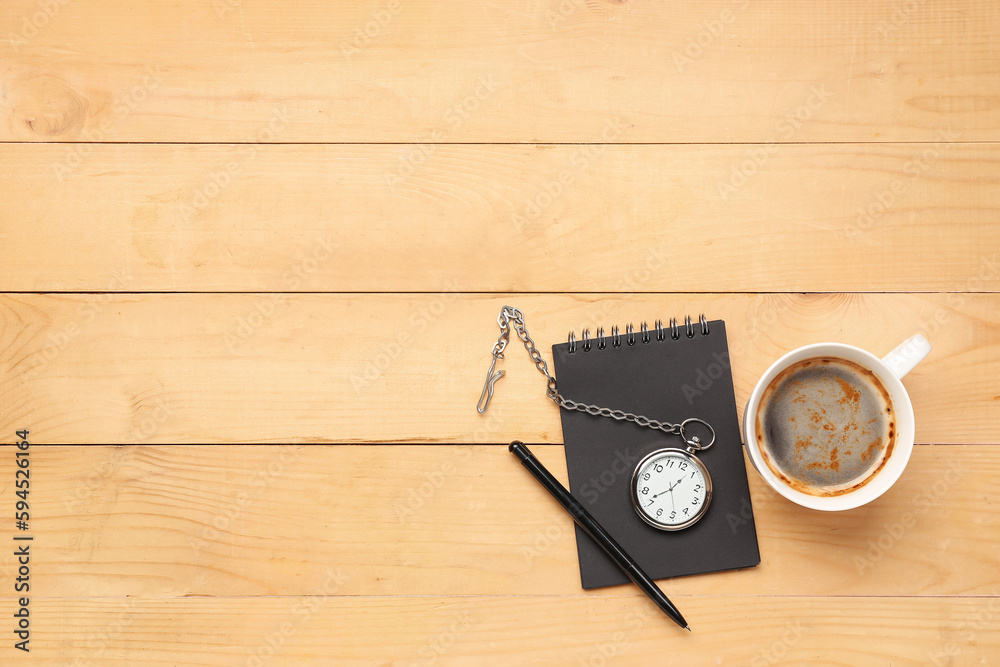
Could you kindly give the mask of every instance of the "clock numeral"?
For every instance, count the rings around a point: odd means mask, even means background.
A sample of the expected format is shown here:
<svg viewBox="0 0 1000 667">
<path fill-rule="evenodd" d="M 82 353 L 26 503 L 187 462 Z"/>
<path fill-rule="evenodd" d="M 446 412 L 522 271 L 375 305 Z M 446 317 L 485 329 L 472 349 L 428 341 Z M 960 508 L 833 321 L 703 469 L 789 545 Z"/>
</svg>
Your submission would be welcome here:
<svg viewBox="0 0 1000 667">
<path fill-rule="evenodd" d="M 694 487 L 694 491 L 697 492 L 701 490 L 701 488 L 702 488 L 700 484 L 698 484 Z"/>
<path fill-rule="evenodd" d="M 655 502 L 656 501 L 651 499 L 647 505 L 647 507 L 653 505 Z"/>
<path fill-rule="evenodd" d="M 680 461 L 679 466 L 682 471 L 686 471 L 688 466 L 686 462 L 681 462 Z"/>
<path fill-rule="evenodd" d="M 648 481 L 650 478 L 651 476 L 648 472 L 643 475 L 643 479 L 644 481 Z"/>
<path fill-rule="evenodd" d="M 661 509 L 658 509 L 656 513 L 656 516 L 659 517 L 662 515 L 663 511 L 662 507 Z"/>
<path fill-rule="evenodd" d="M 641 491 L 642 494 L 647 495 L 649 490 L 648 487 L 644 487 Z"/>
<path fill-rule="evenodd" d="M 672 520 L 676 517 L 676 511 L 672 511 L 669 516 L 669 519 Z"/>
<path fill-rule="evenodd" d="M 668 459 L 666 466 L 670 468 L 674 467 L 674 465 L 676 461 L 673 459 Z"/>
<path fill-rule="evenodd" d="M 663 471 L 663 466 L 659 464 L 656 464 L 654 468 L 657 473 L 658 471 L 658 473 Z"/>
<path fill-rule="evenodd" d="M 697 469 L 696 471 L 693 471 L 691 475 L 691 478 L 695 477 L 698 473 Z"/>
<path fill-rule="evenodd" d="M 701 500 L 697 497 L 692 500 L 692 505 L 696 506 L 699 504 L 699 500 Z"/>
<path fill-rule="evenodd" d="M 689 512 L 689 509 L 691 508 L 686 507 L 683 510 L 683 512 L 686 516 Z"/>
</svg>

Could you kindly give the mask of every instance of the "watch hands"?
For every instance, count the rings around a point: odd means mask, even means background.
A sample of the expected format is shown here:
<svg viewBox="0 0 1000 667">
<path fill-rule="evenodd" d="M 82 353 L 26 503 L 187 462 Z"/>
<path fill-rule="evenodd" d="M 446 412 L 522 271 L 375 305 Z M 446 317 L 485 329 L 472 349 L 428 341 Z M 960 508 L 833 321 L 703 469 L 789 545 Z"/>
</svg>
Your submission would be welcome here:
<svg viewBox="0 0 1000 667">
<path fill-rule="evenodd" d="M 652 500 L 659 496 L 669 492 L 672 493 L 673 489 L 682 481 L 683 481 L 684 477 L 683 476 L 667 489 L 661 492 L 650 497 Z"/>
<path fill-rule="evenodd" d="M 672 510 L 676 512 L 676 505 L 675 500 L 673 494 L 673 489 L 680 484 L 683 480 L 685 476 L 682 476 L 672 485 L 668 489 L 670 493 L 672 508 Z"/>
</svg>

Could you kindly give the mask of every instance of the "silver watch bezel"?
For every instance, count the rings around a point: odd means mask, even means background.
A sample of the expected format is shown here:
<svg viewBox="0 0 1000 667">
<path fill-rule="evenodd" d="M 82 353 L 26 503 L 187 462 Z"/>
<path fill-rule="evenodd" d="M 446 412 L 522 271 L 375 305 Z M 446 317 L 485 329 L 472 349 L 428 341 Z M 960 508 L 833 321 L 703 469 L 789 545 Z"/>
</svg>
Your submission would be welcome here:
<svg viewBox="0 0 1000 667">
<path fill-rule="evenodd" d="M 711 502 L 713 494 L 712 480 L 709 472 L 704 463 L 689 450 L 674 448 L 661 448 L 646 455 L 636 466 L 632 475 L 630 487 L 630 495 L 633 508 L 643 521 L 654 528 L 666 531 L 675 531 L 687 528 L 698 522 L 705 514 Z M 637 485 L 638 478 L 641 471 L 651 459 L 660 457 L 666 454 L 680 455 L 687 461 L 698 467 L 704 477 L 706 490 L 705 500 L 697 512 L 684 522 L 677 524 L 668 524 L 651 517 L 643 510 L 638 496 Z"/>
</svg>

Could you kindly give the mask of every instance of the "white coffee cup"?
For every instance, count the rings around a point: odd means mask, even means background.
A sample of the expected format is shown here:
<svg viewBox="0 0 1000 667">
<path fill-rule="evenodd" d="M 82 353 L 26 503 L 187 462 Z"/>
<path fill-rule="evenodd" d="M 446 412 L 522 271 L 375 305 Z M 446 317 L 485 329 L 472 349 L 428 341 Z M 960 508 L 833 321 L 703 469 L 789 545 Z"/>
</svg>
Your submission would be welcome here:
<svg viewBox="0 0 1000 667">
<path fill-rule="evenodd" d="M 803 346 L 789 352 L 773 363 L 758 381 L 749 399 L 743 418 L 743 428 L 747 452 L 755 469 L 773 489 L 786 498 L 802 506 L 818 510 L 835 511 L 851 509 L 861 506 L 881 496 L 898 480 L 909 460 L 914 443 L 915 425 L 912 404 L 901 379 L 930 352 L 931 346 L 921 334 L 909 338 L 881 359 L 866 350 L 850 345 L 838 343 L 820 343 Z M 844 359 L 872 372 L 888 392 L 895 414 L 895 441 L 883 466 L 871 480 L 856 489 L 841 495 L 824 496 L 807 494 L 792 487 L 773 472 L 761 453 L 756 431 L 756 417 L 761 398 L 771 381 L 787 368 L 801 361 L 819 357 Z"/>
</svg>

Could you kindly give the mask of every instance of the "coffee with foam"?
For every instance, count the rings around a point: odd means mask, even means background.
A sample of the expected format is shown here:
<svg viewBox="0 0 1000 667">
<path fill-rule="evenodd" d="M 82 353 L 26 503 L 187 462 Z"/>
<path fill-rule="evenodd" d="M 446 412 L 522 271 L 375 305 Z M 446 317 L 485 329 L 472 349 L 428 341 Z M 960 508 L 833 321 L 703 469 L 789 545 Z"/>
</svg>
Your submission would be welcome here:
<svg viewBox="0 0 1000 667">
<path fill-rule="evenodd" d="M 894 412 L 889 394 L 874 373 L 853 362 L 833 357 L 818 357 L 800 361 L 785 369 L 772 380 L 762 394 L 755 417 L 756 439 L 764 460 L 773 473 L 793 489 L 815 496 L 834 496 L 849 493 L 865 485 L 879 473 L 892 451 L 896 433 Z"/>
</svg>

